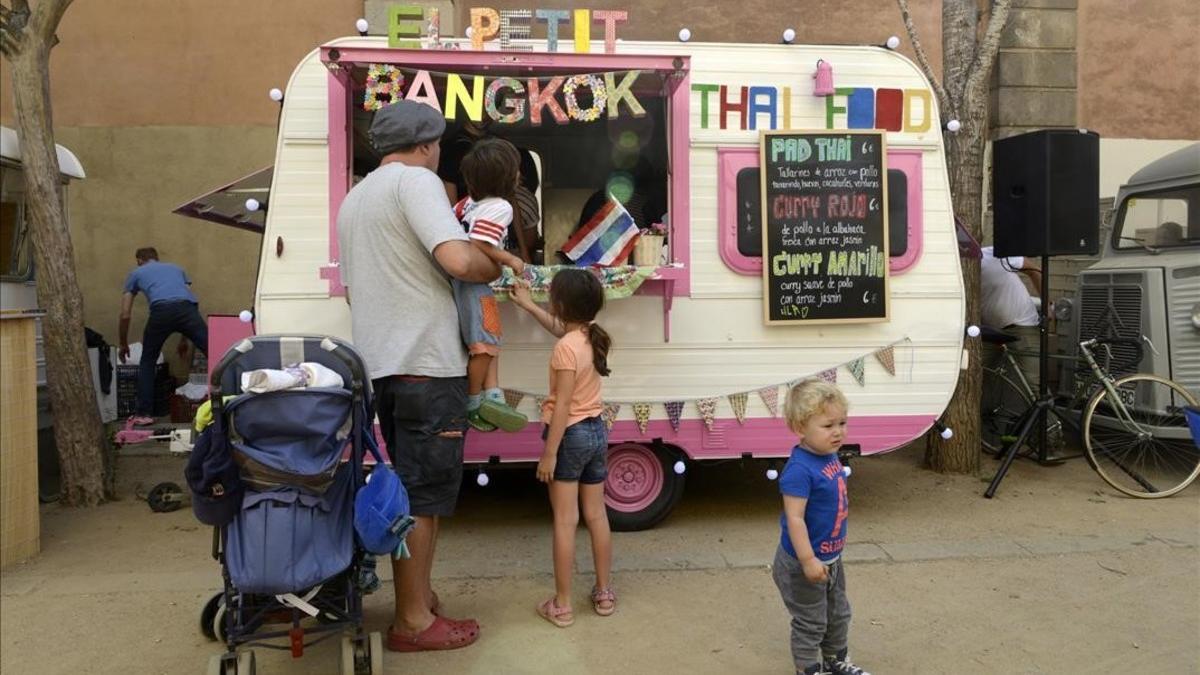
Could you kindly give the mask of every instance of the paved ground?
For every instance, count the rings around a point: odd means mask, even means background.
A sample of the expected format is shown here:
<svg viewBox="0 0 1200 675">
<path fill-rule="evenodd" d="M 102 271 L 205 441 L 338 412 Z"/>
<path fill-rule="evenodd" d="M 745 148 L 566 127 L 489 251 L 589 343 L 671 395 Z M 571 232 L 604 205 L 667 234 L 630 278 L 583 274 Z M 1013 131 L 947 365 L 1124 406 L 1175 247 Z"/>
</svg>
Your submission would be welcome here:
<svg viewBox="0 0 1200 675">
<path fill-rule="evenodd" d="M 919 449 L 857 461 L 852 478 L 848 580 L 855 616 L 850 638 L 855 659 L 876 673 L 1200 673 L 1200 486 L 1167 500 L 1131 500 L 1110 491 L 1079 459 L 1051 469 L 1018 462 L 994 500 L 983 500 L 981 478 L 940 476 L 921 469 Z M 445 526 L 435 581 L 451 616 L 475 616 L 484 628 L 479 644 L 459 652 L 386 656 L 388 673 L 790 673 L 786 617 L 767 570 L 777 536 L 777 488 L 763 477 L 764 464 L 733 462 L 691 470 L 685 498 L 673 516 L 653 531 L 615 535 L 618 614 L 604 619 L 580 610 L 575 627 L 559 631 L 535 616 L 532 606 L 551 590 L 548 514 L 544 493 L 527 472 L 493 472 L 491 486 L 466 488 L 459 515 Z M 199 608 L 217 586 L 219 571 L 207 554 L 212 532 L 195 524 L 188 511 L 153 515 L 143 503 L 131 498 L 86 512 L 47 507 L 43 512 L 43 554 L 0 575 L 0 669 L 5 673 L 202 673 L 208 655 L 218 650 L 196 630 Z M 336 646 L 324 643 L 296 662 L 283 653 L 258 653 L 261 673 L 336 673 Z M 132 456 L 121 461 L 123 488 L 179 475 L 181 460 Z M 392 599 L 387 591 L 368 597 L 368 625 L 385 629 Z M 577 608 L 583 610 L 590 563 L 581 533 Z"/>
</svg>

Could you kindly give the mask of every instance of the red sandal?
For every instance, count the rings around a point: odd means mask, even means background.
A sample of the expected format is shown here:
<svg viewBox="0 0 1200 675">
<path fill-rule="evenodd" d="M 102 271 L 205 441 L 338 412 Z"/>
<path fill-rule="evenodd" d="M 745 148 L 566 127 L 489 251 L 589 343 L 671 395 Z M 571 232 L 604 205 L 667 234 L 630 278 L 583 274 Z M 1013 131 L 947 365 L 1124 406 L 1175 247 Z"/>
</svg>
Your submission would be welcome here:
<svg viewBox="0 0 1200 675">
<path fill-rule="evenodd" d="M 536 606 L 536 611 L 540 616 L 561 629 L 571 626 L 574 622 L 573 610 L 571 608 L 558 606 L 553 596 Z"/>
<path fill-rule="evenodd" d="M 611 587 L 602 588 L 594 587 L 591 593 L 591 599 L 595 613 L 601 616 L 609 616 L 614 613 L 616 605 L 616 597 Z M 608 603 L 606 607 L 604 603 Z"/>
<path fill-rule="evenodd" d="M 416 635 L 404 635 L 389 627 L 387 639 L 387 648 L 392 651 L 405 652 L 412 652 L 455 649 L 467 646 L 475 642 L 479 636 L 479 627 L 477 622 L 472 619 L 457 621 L 438 616 L 428 628 Z"/>
</svg>

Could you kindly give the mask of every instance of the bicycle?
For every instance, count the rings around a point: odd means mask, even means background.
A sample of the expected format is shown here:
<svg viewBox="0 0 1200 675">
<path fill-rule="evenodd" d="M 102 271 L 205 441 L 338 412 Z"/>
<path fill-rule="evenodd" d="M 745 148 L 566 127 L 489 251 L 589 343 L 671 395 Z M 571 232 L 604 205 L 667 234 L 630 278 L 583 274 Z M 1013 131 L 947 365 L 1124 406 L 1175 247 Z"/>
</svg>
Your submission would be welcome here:
<svg viewBox="0 0 1200 675">
<path fill-rule="evenodd" d="M 1081 355 L 1091 372 L 1093 381 L 1077 388 L 1076 399 L 1085 394 L 1089 396 L 1082 410 L 1080 428 L 1087 460 L 1104 481 L 1122 493 L 1138 498 L 1162 498 L 1178 493 L 1192 483 L 1200 473 L 1200 446 L 1194 441 L 1186 419 L 1185 408 L 1198 406 L 1196 396 L 1174 381 L 1151 374 L 1139 373 L 1116 378 L 1097 362 L 1092 350 L 1098 346 L 1104 348 L 1107 364 L 1112 362 L 1112 346 L 1131 346 L 1135 348 L 1135 363 L 1141 362 L 1142 348 L 1140 341 L 1129 339 L 1105 340 L 1094 338 L 1080 343 Z"/>
<path fill-rule="evenodd" d="M 1013 335 L 985 327 L 981 337 L 983 341 L 996 347 L 998 353 L 991 363 L 983 366 L 983 385 L 981 395 L 981 442 L 986 451 L 999 455 L 1007 444 L 1014 441 L 1018 422 L 1038 397 L 1008 345 L 1021 339 Z M 1047 424 L 1047 442 L 1051 449 L 1061 449 L 1064 444 L 1062 422 L 1052 418 Z"/>
</svg>

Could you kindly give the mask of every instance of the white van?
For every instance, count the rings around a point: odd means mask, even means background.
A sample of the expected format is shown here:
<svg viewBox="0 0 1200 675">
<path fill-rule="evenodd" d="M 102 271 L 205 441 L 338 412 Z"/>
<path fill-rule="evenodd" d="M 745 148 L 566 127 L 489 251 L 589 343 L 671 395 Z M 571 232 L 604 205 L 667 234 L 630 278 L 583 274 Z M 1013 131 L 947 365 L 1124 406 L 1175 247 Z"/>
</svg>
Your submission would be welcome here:
<svg viewBox="0 0 1200 675">
<path fill-rule="evenodd" d="M 609 54 L 600 41 L 578 54 L 569 40 L 547 53 L 545 40 L 521 43 L 534 51 L 475 51 L 468 49 L 389 49 L 383 37 L 335 39 L 302 59 L 284 91 L 255 300 L 257 332 L 331 334 L 350 339 L 350 317 L 339 280 L 335 214 L 354 180 L 377 164 L 364 139 L 371 113 L 364 109 L 364 83 L 400 82 L 406 98 L 422 98 L 444 110 L 451 127 L 470 115 L 513 113 L 488 129 L 535 153 L 541 167 L 542 232 L 552 253 L 568 236 L 589 196 L 629 180 L 638 157 L 661 182 L 667 232 L 661 256 L 632 296 L 611 299 L 597 320 L 613 334 L 612 374 L 603 385 L 612 439 L 607 495 L 615 528 L 647 528 L 665 516 L 681 495 L 687 460 L 786 457 L 795 440 L 777 412 L 788 383 L 810 376 L 835 377 L 851 401 L 849 440 L 863 456 L 895 449 L 927 432 L 946 408 L 963 362 L 964 295 L 938 110 L 927 80 L 910 60 L 880 47 L 677 43 L 620 41 Z M 765 323 L 758 180 L 760 130 L 859 130 L 886 129 L 890 259 L 886 290 L 889 312 L 874 322 Z M 500 381 L 532 421 L 538 418 L 537 399 L 547 391 L 546 365 L 552 340 L 532 319 L 503 302 L 504 343 Z M 535 461 L 541 452 L 540 425 L 531 422 L 525 432 L 469 435 L 466 462 L 477 465 Z M 554 78 L 591 74 L 612 90 L 630 82 L 616 113 L 588 122 L 587 97 L 530 103 L 529 98 L 554 86 Z M 817 62 L 833 68 L 834 94 L 813 96 Z M 511 97 L 523 93 L 519 122 L 512 100 L 497 110 L 496 79 Z M 235 318 L 211 321 L 213 336 L 238 334 Z M 556 121 L 556 105 L 568 113 Z"/>
</svg>

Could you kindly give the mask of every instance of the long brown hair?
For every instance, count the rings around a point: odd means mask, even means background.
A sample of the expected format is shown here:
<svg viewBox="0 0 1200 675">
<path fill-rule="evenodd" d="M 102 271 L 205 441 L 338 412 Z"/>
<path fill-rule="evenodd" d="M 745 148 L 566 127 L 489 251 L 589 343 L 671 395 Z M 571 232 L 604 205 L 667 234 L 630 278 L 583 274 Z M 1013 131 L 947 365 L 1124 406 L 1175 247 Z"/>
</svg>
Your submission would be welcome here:
<svg viewBox="0 0 1200 675">
<path fill-rule="evenodd" d="M 586 325 L 586 333 L 593 352 L 593 364 L 597 372 L 604 377 L 612 372 L 607 363 L 607 357 L 612 345 L 611 337 L 605 330 L 593 321 L 604 305 L 604 293 L 603 286 L 594 274 L 584 269 L 564 269 L 555 274 L 550 284 L 550 303 L 556 317 L 564 323 L 580 323 Z"/>
</svg>

